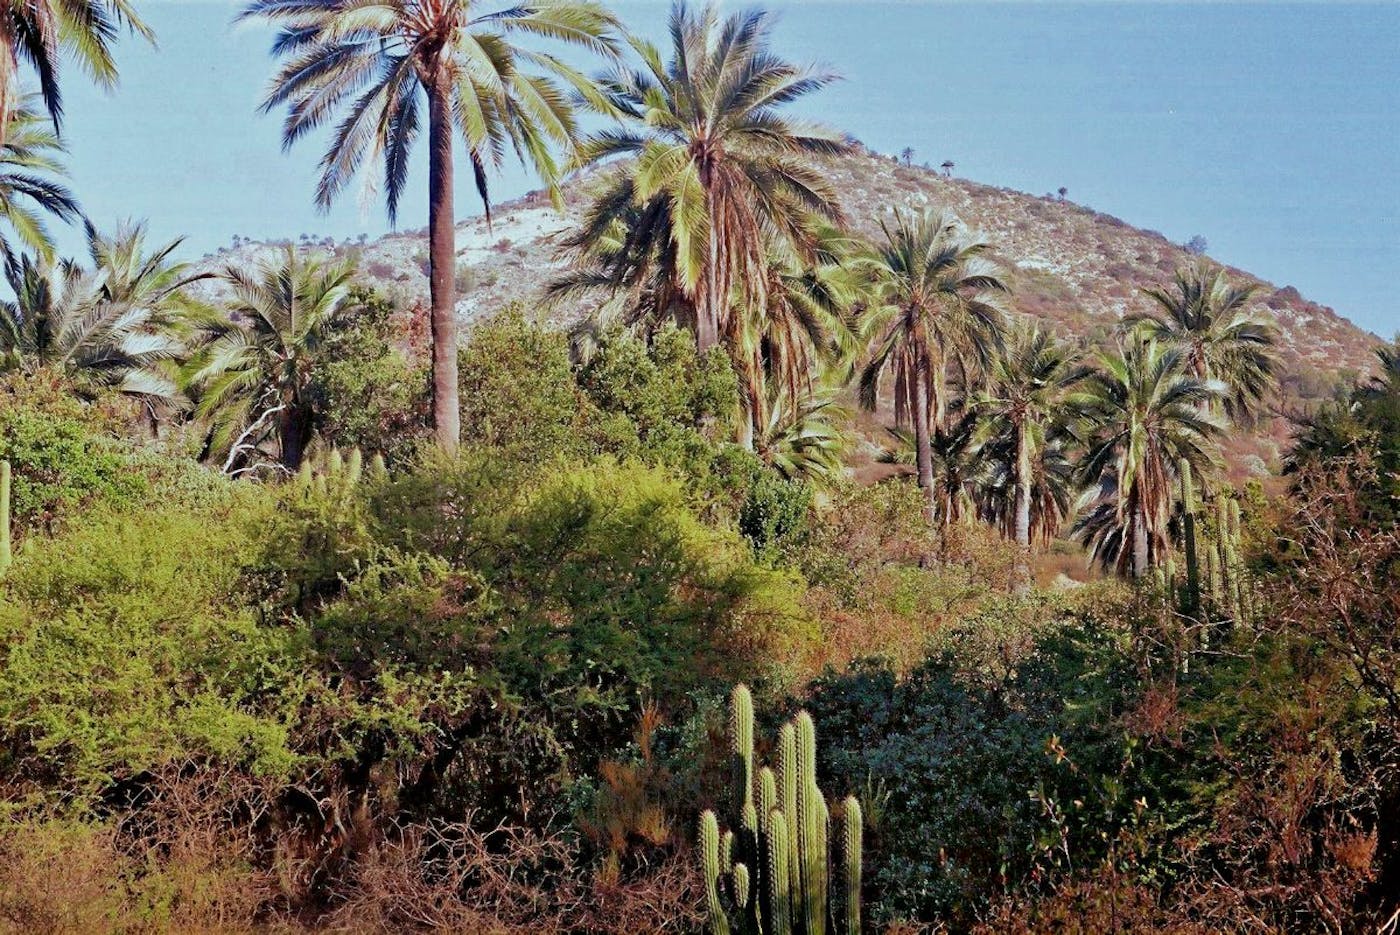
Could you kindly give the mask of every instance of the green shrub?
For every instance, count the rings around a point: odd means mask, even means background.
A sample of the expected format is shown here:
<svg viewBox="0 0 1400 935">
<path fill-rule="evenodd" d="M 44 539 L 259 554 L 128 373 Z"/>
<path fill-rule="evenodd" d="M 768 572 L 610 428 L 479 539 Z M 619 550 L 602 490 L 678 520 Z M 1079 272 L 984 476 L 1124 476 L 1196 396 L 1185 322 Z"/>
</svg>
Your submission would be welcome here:
<svg viewBox="0 0 1400 935">
<path fill-rule="evenodd" d="M 128 449 L 109 434 L 115 423 L 111 416 L 66 394 L 59 384 L 46 381 L 42 376 L 33 378 L 13 376 L 0 383 L 0 460 L 10 460 L 13 471 L 12 507 L 15 524 L 21 529 L 53 529 L 57 521 L 80 507 L 94 502 L 131 503 L 149 489 L 143 477 L 133 470 L 126 454 Z"/>
<path fill-rule="evenodd" d="M 474 444 L 496 449 L 506 458 L 524 465 L 540 465 L 558 460 L 576 461 L 597 451 L 589 432 L 593 417 L 592 408 L 575 385 L 566 337 L 527 322 L 520 308 L 514 306 L 500 316 L 475 328 L 460 355 L 462 436 L 464 444 Z"/>
<path fill-rule="evenodd" d="M 288 666 L 288 635 L 261 627 L 240 593 L 240 574 L 249 553 L 242 520 L 257 508 L 237 497 L 217 509 L 195 511 L 182 505 L 128 512 L 94 511 L 79 526 L 53 540 L 35 540 L 10 569 L 0 605 L 0 720 L 5 741 L 3 773 L 30 788 L 48 786 L 66 796 L 87 794 L 168 763 L 214 757 L 262 772 L 285 774 L 294 762 L 283 723 L 259 701 L 298 681 Z"/>
</svg>

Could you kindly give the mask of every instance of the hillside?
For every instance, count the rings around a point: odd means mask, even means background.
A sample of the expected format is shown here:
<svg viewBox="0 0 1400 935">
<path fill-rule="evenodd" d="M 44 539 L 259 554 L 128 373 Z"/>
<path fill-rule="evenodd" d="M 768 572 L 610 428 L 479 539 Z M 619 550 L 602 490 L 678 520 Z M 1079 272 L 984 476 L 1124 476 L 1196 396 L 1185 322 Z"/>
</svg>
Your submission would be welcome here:
<svg viewBox="0 0 1400 935">
<path fill-rule="evenodd" d="M 1018 311 L 1051 322 L 1060 333 L 1092 342 L 1106 338 L 1122 313 L 1149 307 L 1141 288 L 1168 281 L 1174 271 L 1194 258 L 1185 248 L 1158 234 L 1065 200 L 983 185 L 867 152 L 831 159 L 828 167 L 853 228 L 867 236 L 878 236 L 878 219 L 896 208 L 949 207 L 993 244 L 1015 290 L 1014 306 Z M 558 214 L 538 192 L 498 206 L 490 229 L 480 216 L 458 224 L 459 314 L 467 327 L 513 300 L 536 301 L 545 283 L 562 267 L 557 238 L 582 212 L 595 176 L 585 174 L 565 184 L 565 213 Z M 1276 318 L 1282 333 L 1283 409 L 1295 409 L 1311 400 L 1329 397 L 1335 387 L 1369 366 L 1377 339 L 1324 305 L 1304 298 L 1294 287 L 1263 282 L 1246 271 L 1231 268 L 1238 278 L 1260 281 L 1257 308 Z M 408 307 L 427 298 L 426 234 L 422 230 L 392 234 L 364 244 L 320 245 L 357 258 L 362 277 Z M 1274 461 L 1287 426 L 1276 420 L 1261 427 L 1262 443 L 1247 444 L 1240 452 Z M 206 258 L 210 265 L 255 260 L 275 248 L 269 244 L 247 242 Z M 576 304 L 548 310 L 550 323 L 566 327 L 587 311 Z"/>
</svg>

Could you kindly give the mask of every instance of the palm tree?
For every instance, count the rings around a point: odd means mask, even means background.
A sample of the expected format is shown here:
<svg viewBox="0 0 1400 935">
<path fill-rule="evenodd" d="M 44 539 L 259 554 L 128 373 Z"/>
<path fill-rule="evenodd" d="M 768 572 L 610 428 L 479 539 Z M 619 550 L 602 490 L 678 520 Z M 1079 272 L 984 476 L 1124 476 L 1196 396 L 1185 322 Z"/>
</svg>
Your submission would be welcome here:
<svg viewBox="0 0 1400 935">
<path fill-rule="evenodd" d="M 189 275 L 188 265 L 169 260 L 178 240 L 146 253 L 141 225 L 121 227 L 115 235 L 103 235 L 88 225 L 91 270 L 69 259 L 55 263 L 22 255 L 6 263 L 6 278 L 16 299 L 0 303 L 0 354 L 9 366 L 29 371 L 45 369 L 65 374 L 78 392 L 88 396 L 109 389 L 142 399 L 153 411 L 180 405 L 173 365 L 184 354 L 191 329 L 191 308 L 180 290 L 203 275 Z"/>
<path fill-rule="evenodd" d="M 1249 312 L 1247 306 L 1257 287 L 1253 284 L 1238 286 L 1231 284 L 1222 269 L 1203 264 L 1177 271 L 1171 289 L 1153 288 L 1144 291 L 1158 307 L 1154 313 L 1137 313 L 1123 317 L 1125 326 L 1141 328 L 1148 336 L 1183 351 L 1187 368 L 1200 381 L 1218 380 L 1226 386 L 1222 400 L 1226 413 L 1237 422 L 1247 420 L 1275 384 L 1278 361 L 1274 352 L 1278 331 L 1273 324 Z"/>
<path fill-rule="evenodd" d="M 369 161 L 383 160 L 384 189 L 390 221 L 394 223 L 407 178 L 410 152 L 419 132 L 421 99 L 427 102 L 429 166 L 429 245 L 432 352 L 433 418 L 438 445 L 448 453 L 457 450 L 460 432 L 454 280 L 456 274 L 453 127 L 462 134 L 478 191 L 489 210 L 488 174 L 510 148 L 536 171 L 556 196 L 560 169 L 550 147 L 572 147 L 577 137 L 575 114 L 566 85 L 601 107 L 607 106 L 587 79 L 556 56 L 518 44 L 517 38 L 554 40 L 612 56 L 617 49 L 615 17 L 590 0 L 532 0 L 500 10 L 480 13 L 472 0 L 253 0 L 241 16 L 272 21 L 282 26 L 272 52 L 286 60 L 262 103 L 265 112 L 286 104 L 283 141 L 288 147 L 344 109 L 322 162 L 316 201 L 326 209 Z"/>
<path fill-rule="evenodd" d="M 655 313 L 668 315 L 694 330 L 701 353 L 723 342 L 733 350 L 741 344 L 742 320 L 733 313 L 736 295 L 760 306 L 766 293 L 769 254 L 776 240 L 807 262 L 815 256 L 820 237 L 818 221 L 837 222 L 842 218 L 835 193 L 812 157 L 845 151 L 846 143 L 836 132 L 783 117 L 782 107 L 834 81 L 832 73 L 785 62 L 770 49 L 771 17 L 760 10 L 737 14 L 720 21 L 713 6 L 694 14 L 679 2 L 670 16 L 671 59 L 666 64 L 658 47 L 636 37 L 630 41 L 642 67 L 619 67 L 598 80 L 610 106 L 625 118 L 622 127 L 593 135 L 579 149 L 579 163 L 586 166 L 619 156 L 636 157 L 613 174 L 572 244 L 585 255 L 602 253 L 606 273 L 596 283 L 647 289 Z"/>
<path fill-rule="evenodd" d="M 49 215 L 69 224 L 81 216 L 78 204 L 69 189 L 58 180 L 66 174 L 66 168 L 58 158 L 62 146 L 52 126 L 31 105 L 33 99 L 28 99 L 10 114 L 0 149 L 0 219 L 5 223 L 0 229 L 0 258 L 14 259 L 18 248 L 32 250 L 41 260 L 52 261 L 54 254 L 53 242 L 42 216 Z"/>
<path fill-rule="evenodd" d="M 1226 388 L 1218 381 L 1203 381 L 1186 369 L 1185 353 L 1140 334 L 1130 335 L 1120 353 L 1099 354 L 1098 368 L 1069 400 L 1082 413 L 1091 433 L 1079 473 L 1088 488 L 1083 499 L 1087 511 L 1075 526 L 1075 534 L 1089 542 L 1091 554 L 1106 566 L 1139 578 L 1165 559 L 1169 548 L 1168 523 L 1172 509 L 1177 465 L 1184 458 L 1198 474 L 1216 463 L 1214 441 L 1224 428 L 1206 409 L 1223 397 Z"/>
<path fill-rule="evenodd" d="M 1028 541 L 1046 546 L 1059 533 L 1071 511 L 1076 487 L 1076 465 L 1069 455 L 1075 442 L 1066 425 L 1055 425 L 1031 459 L 1028 472 L 1029 506 Z M 1011 466 L 1015 463 L 1014 449 L 1010 447 L 1011 438 L 1003 436 L 985 441 L 980 453 L 993 468 L 990 477 L 979 485 L 982 515 L 1009 537 L 1014 536 L 1019 492 Z"/>
<path fill-rule="evenodd" d="M 750 448 L 753 433 L 766 431 L 773 403 L 793 411 L 805 409 L 819 379 L 832 385 L 820 395 L 830 396 L 837 386 L 849 383 L 857 348 L 851 313 L 865 284 L 851 259 L 855 243 L 833 227 L 818 231 L 819 245 L 814 263 L 806 264 L 783 244 L 776 244 L 768 263 L 763 301 L 745 305 L 736 362 L 746 410 L 741 425 L 741 442 Z"/>
<path fill-rule="evenodd" d="M 768 407 L 765 423 L 756 435 L 754 447 L 756 454 L 786 479 L 804 479 L 824 486 L 836 482 L 843 474 L 843 458 L 848 442 L 844 426 L 850 413 L 838 404 L 836 388 L 824 388 L 814 393 L 800 397 L 781 395 Z"/>
<path fill-rule="evenodd" d="M 23 108 L 19 71 L 21 60 L 30 64 L 36 73 L 44 106 L 56 130 L 60 128 L 63 110 L 59 81 L 62 57 L 69 56 L 103 87 L 111 88 L 118 76 L 111 50 L 123 27 L 153 42 L 155 36 L 136 14 L 129 0 L 5 0 L 0 16 L 0 110 L 0 143 L 12 129 L 10 117 Z"/>
<path fill-rule="evenodd" d="M 979 438 L 980 420 L 974 411 L 965 411 L 946 428 L 934 427 L 929 434 L 929 464 L 933 481 L 930 487 L 934 521 L 942 528 L 971 520 L 976 516 L 978 500 L 983 499 L 986 470 L 986 462 Z M 880 457 L 881 462 L 906 466 L 917 466 L 919 447 L 915 435 L 906 429 L 890 428 L 888 432 L 895 442 L 894 447 L 883 452 Z"/>
<path fill-rule="evenodd" d="M 873 351 L 860 376 L 860 402 L 868 411 L 877 409 L 881 381 L 888 370 L 894 370 L 896 428 L 913 425 L 919 483 L 928 495 L 930 520 L 937 515 L 929 431 L 945 428 L 947 411 L 946 362 L 954 352 L 974 368 L 985 370 L 1001 347 L 1004 315 L 1000 297 L 1009 290 L 986 255 L 988 245 L 967 235 L 954 215 L 931 212 L 909 218 L 896 211 L 894 227 L 881 224 L 885 240 L 868 261 L 875 282 L 874 293 L 862 321 L 862 332 Z"/>
<path fill-rule="evenodd" d="M 996 441 L 989 448 L 1004 455 L 1006 484 L 1013 498 L 1008 533 L 1024 549 L 1030 548 L 1032 537 L 1033 480 L 1039 463 L 1043 480 L 1054 476 L 1045 472 L 1045 454 L 1055 443 L 1057 433 L 1068 422 L 1065 393 L 1088 375 L 1088 368 L 1078 365 L 1070 349 L 1034 323 L 1017 329 L 1005 352 L 993 363 L 990 388 L 977 396 L 973 404 Z M 1047 516 L 1038 525 L 1048 529 Z"/>
<path fill-rule="evenodd" d="M 186 365 L 184 379 L 191 396 L 196 399 L 196 416 L 210 422 L 209 455 L 226 457 L 222 469 L 236 473 L 270 440 L 275 440 L 280 465 L 292 472 L 300 465 L 312 433 L 315 414 L 311 388 L 318 351 L 327 332 L 346 311 L 352 267 L 349 263 L 328 264 L 300 259 L 291 247 L 280 262 L 260 264 L 254 275 L 230 265 L 221 275 L 233 289 L 230 317 L 208 329 L 206 337 Z"/>
</svg>

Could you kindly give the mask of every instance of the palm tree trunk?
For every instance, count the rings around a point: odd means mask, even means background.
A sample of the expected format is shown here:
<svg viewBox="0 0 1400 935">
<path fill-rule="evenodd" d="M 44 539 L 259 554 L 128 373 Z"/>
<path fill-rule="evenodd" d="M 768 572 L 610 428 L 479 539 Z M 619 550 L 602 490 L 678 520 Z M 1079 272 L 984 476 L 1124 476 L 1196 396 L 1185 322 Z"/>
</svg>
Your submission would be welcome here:
<svg viewBox="0 0 1400 935">
<path fill-rule="evenodd" d="M 297 406 L 289 405 L 281 414 L 279 429 L 280 450 L 282 465 L 294 472 L 300 467 L 303 459 L 306 439 L 305 422 L 303 414 Z"/>
<path fill-rule="evenodd" d="M 1029 435 L 1024 425 L 1017 430 L 1017 460 L 1015 484 L 1015 509 L 1014 536 L 1016 543 L 1024 549 L 1028 549 L 1030 545 L 1030 503 L 1031 499 L 1030 478 L 1031 473 Z"/>
<path fill-rule="evenodd" d="M 705 272 L 705 290 L 701 302 L 697 303 L 696 341 L 697 349 L 702 356 L 719 343 L 719 332 L 717 296 L 719 289 L 719 239 L 712 216 L 712 220 L 707 229 L 707 264 Z"/>
<path fill-rule="evenodd" d="M 1140 579 L 1147 575 L 1149 568 L 1149 542 L 1147 524 L 1147 518 L 1142 508 L 1140 504 L 1133 510 L 1133 574 L 1135 579 Z"/>
<path fill-rule="evenodd" d="M 924 491 L 927 498 L 926 515 L 930 523 L 936 522 L 937 516 L 936 504 L 937 500 L 933 475 L 927 388 L 927 375 L 921 366 L 915 376 L 914 411 L 913 415 L 916 450 L 916 460 L 918 484 Z"/>
<path fill-rule="evenodd" d="M 20 96 L 18 69 L 19 65 L 15 47 L 15 38 L 7 21 L 0 25 L 0 43 L 4 44 L 0 51 L 0 146 L 7 140 L 10 120 L 18 105 Z"/>
<path fill-rule="evenodd" d="M 460 439 L 457 325 L 455 307 L 455 234 L 453 168 L 453 128 L 450 89 L 445 75 L 439 73 L 427 87 L 429 106 L 429 210 L 430 324 L 432 340 L 432 409 L 435 438 L 440 449 L 449 454 L 456 453 Z"/>
<path fill-rule="evenodd" d="M 1026 426 L 1022 424 L 1017 431 L 1017 459 L 1016 464 L 1014 538 L 1018 546 L 1014 586 L 1018 594 L 1029 590 L 1031 582 L 1030 563 L 1030 476 L 1031 472 L 1029 438 Z"/>
</svg>

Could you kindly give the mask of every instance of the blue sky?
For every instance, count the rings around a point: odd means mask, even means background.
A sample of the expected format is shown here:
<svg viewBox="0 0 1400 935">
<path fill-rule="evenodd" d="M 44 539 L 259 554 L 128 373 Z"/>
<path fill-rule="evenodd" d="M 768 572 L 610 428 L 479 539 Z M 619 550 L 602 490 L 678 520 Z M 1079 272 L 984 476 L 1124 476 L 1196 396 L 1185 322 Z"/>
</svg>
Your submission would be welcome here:
<svg viewBox="0 0 1400 935">
<path fill-rule="evenodd" d="M 918 161 L 956 161 L 956 175 L 1039 194 L 1066 186 L 1071 199 L 1180 241 L 1201 233 L 1216 258 L 1299 290 L 1385 337 L 1400 330 L 1400 305 L 1393 282 L 1400 262 L 1400 4 L 954 3 L 808 2 L 770 4 L 782 13 L 776 40 L 784 55 L 829 63 L 846 79 L 803 106 L 805 111 L 888 153 L 912 146 Z M 233 236 L 377 235 L 388 228 L 381 205 L 359 206 L 353 196 L 324 216 L 311 203 L 321 139 L 282 154 L 277 117 L 258 114 L 256 103 L 270 71 L 266 28 L 230 25 L 239 4 L 212 0 L 146 0 L 139 5 L 160 38 L 157 50 L 127 41 L 120 51 L 122 86 L 112 95 L 87 87 L 74 69 L 65 79 L 74 188 L 99 227 L 125 217 L 147 218 L 158 237 L 187 236 L 186 253 L 196 257 Z M 667 4 L 635 1 L 613 4 L 631 27 L 659 37 Z M 402 213 L 403 227 L 426 224 L 426 172 L 421 161 Z M 504 199 L 533 187 L 524 173 L 510 168 L 495 183 Z M 480 210 L 465 184 L 457 202 L 460 216 Z M 76 251 L 79 239 L 68 234 L 62 245 Z"/>
</svg>

